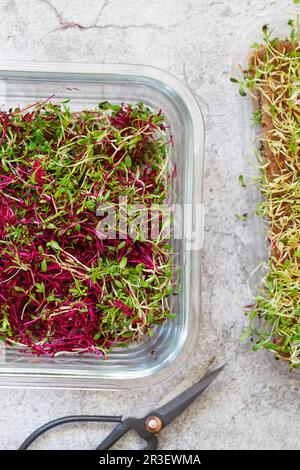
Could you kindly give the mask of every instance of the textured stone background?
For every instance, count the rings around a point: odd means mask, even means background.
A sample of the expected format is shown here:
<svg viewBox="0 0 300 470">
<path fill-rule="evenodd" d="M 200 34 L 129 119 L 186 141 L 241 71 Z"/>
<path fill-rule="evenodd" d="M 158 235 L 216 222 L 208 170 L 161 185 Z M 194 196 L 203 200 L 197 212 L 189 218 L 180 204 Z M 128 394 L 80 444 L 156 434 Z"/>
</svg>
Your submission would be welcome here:
<svg viewBox="0 0 300 470">
<path fill-rule="evenodd" d="M 228 362 L 225 371 L 197 402 L 163 433 L 159 444 L 163 449 L 299 448 L 300 428 L 299 397 L 299 382 L 288 374 L 281 373 L 263 354 L 249 352 L 249 346 L 240 346 L 239 337 L 245 323 L 241 307 L 252 260 L 253 233 L 250 225 L 235 221 L 234 213 L 248 211 L 246 194 L 237 184 L 237 176 L 244 171 L 239 121 L 239 100 L 234 87 L 228 79 L 239 41 L 238 32 L 246 28 L 250 21 L 263 24 L 271 20 L 273 12 L 281 11 L 283 19 L 289 17 L 285 10 L 292 2 L 281 0 L 227 0 L 221 1 L 205 0 L 0 0 L 0 57 L 23 60 L 142 63 L 157 66 L 169 71 L 184 81 L 193 91 L 202 108 L 206 124 L 206 165 L 205 174 L 206 236 L 204 253 L 203 308 L 204 325 L 197 349 L 184 373 L 185 377 L 191 374 L 212 355 L 217 355 L 217 363 Z M 0 390 L 1 415 L 0 424 L 0 449 L 15 449 L 31 431 L 46 421 L 66 414 L 95 413 L 141 415 L 155 405 L 168 391 L 171 385 L 167 383 L 147 391 L 107 392 L 24 390 Z M 102 427 L 94 426 L 66 428 L 39 440 L 39 447 L 60 448 L 93 448 L 103 436 Z"/>
</svg>

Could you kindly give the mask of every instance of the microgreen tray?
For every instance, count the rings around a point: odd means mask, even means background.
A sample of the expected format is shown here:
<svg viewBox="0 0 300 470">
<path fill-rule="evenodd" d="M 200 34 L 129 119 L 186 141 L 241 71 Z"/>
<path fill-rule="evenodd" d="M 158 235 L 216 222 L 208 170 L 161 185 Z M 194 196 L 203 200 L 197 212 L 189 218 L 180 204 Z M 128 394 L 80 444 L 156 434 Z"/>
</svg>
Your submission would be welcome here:
<svg viewBox="0 0 300 470">
<path fill-rule="evenodd" d="M 204 128 L 201 112 L 191 93 L 179 80 L 167 73 L 151 67 L 131 65 L 100 65 L 29 63 L 20 64 L 8 62 L 0 64 L 0 104 L 6 109 L 25 106 L 54 95 L 53 100 L 58 102 L 69 99 L 72 111 L 95 108 L 100 102 L 123 103 L 135 104 L 141 101 L 154 110 L 161 110 L 165 116 L 175 145 L 169 148 L 169 158 L 176 167 L 177 176 L 172 182 L 170 206 L 176 205 L 182 213 L 179 235 L 171 241 L 177 253 L 180 267 L 180 293 L 170 298 L 172 312 L 176 315 L 176 319 L 166 322 L 155 330 L 153 336 L 125 349 L 114 349 L 106 360 L 89 353 L 78 355 L 63 355 L 56 357 L 38 356 L 22 352 L 17 348 L 1 343 L 0 356 L 0 387 L 37 387 L 52 388 L 111 389 L 145 387 L 166 379 L 176 373 L 192 353 L 198 335 L 201 312 L 201 295 L 200 254 L 203 242 L 203 193 Z"/>
<path fill-rule="evenodd" d="M 244 98 L 238 97 L 240 112 L 241 133 L 243 140 L 242 152 L 246 165 L 243 179 L 246 183 L 249 200 L 249 221 L 253 227 L 252 252 L 251 262 L 248 267 L 252 273 L 249 280 L 249 292 L 246 309 L 251 310 L 262 285 L 265 281 L 265 276 L 268 270 L 268 261 L 272 248 L 267 238 L 267 228 L 266 221 L 256 215 L 256 211 L 262 200 L 262 196 L 257 184 L 259 174 L 257 154 L 259 154 L 261 130 L 258 126 L 253 125 L 254 99 L 248 94 Z M 243 75 L 240 69 L 247 70 L 249 66 L 249 59 L 258 45 L 263 43 L 263 33 L 262 28 L 270 33 L 272 37 L 281 40 L 290 39 L 292 23 L 296 24 L 296 19 L 299 14 L 299 7 L 293 6 L 288 10 L 284 9 L 279 12 L 275 12 L 268 17 L 263 16 L 257 17 L 255 22 L 250 22 L 242 26 L 236 46 L 232 53 L 234 65 L 232 75 L 242 80 Z M 270 347 L 268 351 L 264 349 L 266 357 L 283 373 L 292 373 L 289 365 L 283 360 L 275 360 L 276 355 Z M 292 370 L 293 375 L 300 377 L 298 368 Z M 258 329 L 261 327 L 258 319 Z"/>
</svg>

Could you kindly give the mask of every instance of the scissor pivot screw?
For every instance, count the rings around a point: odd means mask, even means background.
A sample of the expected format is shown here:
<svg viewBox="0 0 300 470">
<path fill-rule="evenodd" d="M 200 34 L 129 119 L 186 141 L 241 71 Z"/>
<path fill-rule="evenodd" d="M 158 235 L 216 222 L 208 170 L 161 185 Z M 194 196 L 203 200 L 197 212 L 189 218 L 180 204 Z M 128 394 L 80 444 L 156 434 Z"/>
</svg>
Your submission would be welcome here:
<svg viewBox="0 0 300 470">
<path fill-rule="evenodd" d="M 163 425 L 163 424 L 160 418 L 156 416 L 151 416 L 147 418 L 146 423 L 146 428 L 149 432 L 156 433 L 157 433 L 162 429 Z"/>
</svg>

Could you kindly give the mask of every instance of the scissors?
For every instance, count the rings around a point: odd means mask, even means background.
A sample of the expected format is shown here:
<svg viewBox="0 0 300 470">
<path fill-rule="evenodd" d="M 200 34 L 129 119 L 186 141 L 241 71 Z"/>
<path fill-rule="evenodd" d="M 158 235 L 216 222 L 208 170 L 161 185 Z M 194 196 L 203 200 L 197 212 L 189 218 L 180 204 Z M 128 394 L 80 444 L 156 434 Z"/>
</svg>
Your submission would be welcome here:
<svg viewBox="0 0 300 470">
<path fill-rule="evenodd" d="M 130 430 L 135 430 L 138 435 L 145 440 L 146 444 L 145 450 L 153 450 L 157 449 L 158 443 L 158 435 L 162 429 L 166 427 L 192 403 L 216 378 L 223 369 L 225 365 L 207 374 L 198 382 L 162 406 L 152 411 L 142 418 L 134 418 L 130 417 L 124 420 L 119 416 L 100 416 L 96 415 L 88 416 L 69 416 L 52 421 L 39 428 L 29 436 L 19 448 L 19 450 L 26 450 L 39 436 L 52 428 L 66 423 L 83 422 L 114 422 L 119 423 L 111 433 L 101 443 L 96 450 L 108 450 L 122 437 Z"/>
</svg>

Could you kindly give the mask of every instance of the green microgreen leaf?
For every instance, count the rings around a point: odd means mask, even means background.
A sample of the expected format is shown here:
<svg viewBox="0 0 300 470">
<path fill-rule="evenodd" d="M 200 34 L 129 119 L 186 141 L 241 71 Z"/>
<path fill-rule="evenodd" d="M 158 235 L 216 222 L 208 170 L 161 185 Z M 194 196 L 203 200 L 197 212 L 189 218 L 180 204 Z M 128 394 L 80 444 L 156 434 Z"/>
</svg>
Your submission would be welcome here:
<svg viewBox="0 0 300 470">
<path fill-rule="evenodd" d="M 46 273 L 47 271 L 47 263 L 45 259 L 44 258 L 41 264 L 41 266 L 42 272 Z"/>
<path fill-rule="evenodd" d="M 239 181 L 240 185 L 242 188 L 246 188 L 246 184 L 244 180 L 244 176 L 242 175 L 239 176 Z"/>
<path fill-rule="evenodd" d="M 120 268 L 123 269 L 126 267 L 127 263 L 127 257 L 123 257 L 120 262 L 119 265 Z"/>
</svg>

